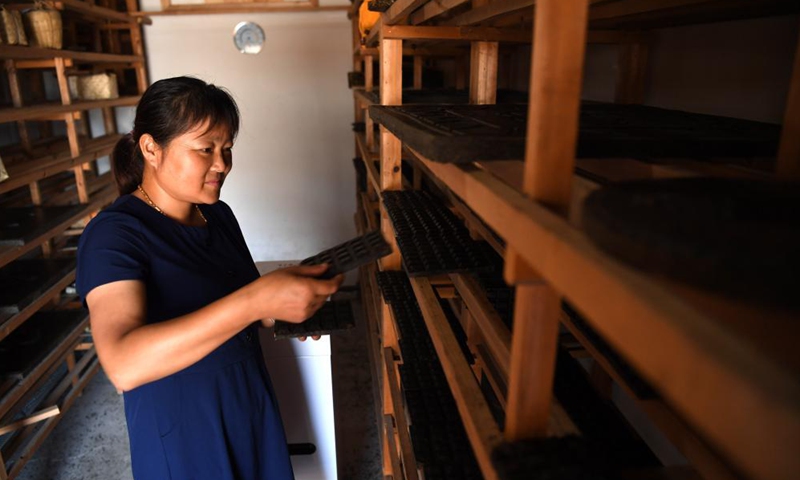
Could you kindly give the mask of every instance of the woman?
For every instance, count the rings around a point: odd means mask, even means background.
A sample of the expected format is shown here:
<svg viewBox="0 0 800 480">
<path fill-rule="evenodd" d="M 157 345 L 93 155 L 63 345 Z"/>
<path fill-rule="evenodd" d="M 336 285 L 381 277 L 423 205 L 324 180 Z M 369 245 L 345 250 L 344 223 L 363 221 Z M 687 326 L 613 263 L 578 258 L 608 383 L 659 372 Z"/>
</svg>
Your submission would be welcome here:
<svg viewBox="0 0 800 480">
<path fill-rule="evenodd" d="M 118 143 L 113 154 L 114 172 L 121 196 L 89 223 L 79 243 L 77 286 L 89 309 L 94 340 L 101 363 L 114 386 L 123 391 L 130 440 L 133 475 L 138 480 L 188 479 L 241 480 L 280 480 L 293 478 L 283 427 L 257 338 L 258 321 L 270 327 L 276 318 L 299 323 L 310 317 L 341 284 L 341 275 L 331 280 L 315 279 L 327 266 L 288 268 L 260 278 L 231 208 L 219 200 L 220 190 L 232 164 L 231 148 L 239 126 L 238 110 L 232 98 L 221 89 L 194 78 L 180 77 L 157 81 L 144 93 L 137 108 L 134 129 Z"/>
</svg>

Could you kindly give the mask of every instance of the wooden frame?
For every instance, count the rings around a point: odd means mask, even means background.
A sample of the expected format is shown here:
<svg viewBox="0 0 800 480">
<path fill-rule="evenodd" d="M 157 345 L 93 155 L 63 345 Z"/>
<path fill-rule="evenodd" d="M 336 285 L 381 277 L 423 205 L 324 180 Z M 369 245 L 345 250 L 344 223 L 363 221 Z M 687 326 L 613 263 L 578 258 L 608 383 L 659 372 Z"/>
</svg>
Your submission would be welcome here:
<svg viewBox="0 0 800 480">
<path fill-rule="evenodd" d="M 463 276 L 450 277 L 467 308 L 463 322 L 498 371 L 508 371 L 506 440 L 553 434 L 546 421 L 555 404 L 550 400 L 554 352 L 560 323 L 569 326 L 560 309 L 560 298 L 568 299 L 596 331 L 663 395 L 664 401 L 638 401 L 640 407 L 690 459 L 696 469 L 679 474 L 723 478 L 741 475 L 757 478 L 785 478 L 787 472 L 800 472 L 800 463 L 789 446 L 800 444 L 800 365 L 787 338 L 796 338 L 800 331 L 788 312 L 766 312 L 737 301 L 728 301 L 635 271 L 596 249 L 580 231 L 575 205 L 599 184 L 575 174 L 576 164 L 581 172 L 604 173 L 617 179 L 658 178 L 703 174 L 722 176 L 761 176 L 741 169 L 676 160 L 647 165 L 627 158 L 602 163 L 573 158 L 584 51 L 586 43 L 622 44 L 616 101 L 641 104 L 647 82 L 645 75 L 650 38 L 648 32 L 589 30 L 619 21 L 632 14 L 646 23 L 681 12 L 690 23 L 694 11 L 701 22 L 726 17 L 723 7 L 704 0 L 515 0 L 496 2 L 449 0 L 422 2 L 398 0 L 391 15 L 386 14 L 354 53 L 385 56 L 384 43 L 389 40 L 427 41 L 426 48 L 437 50 L 444 41 L 485 42 L 534 40 L 528 139 L 525 163 L 466 165 L 437 164 L 411 150 L 415 171 L 427 173 L 430 185 L 440 185 L 475 233 L 489 238 L 502 237 L 492 245 L 506 256 L 506 278 L 517 285 L 515 329 L 510 338 L 481 298 L 480 289 Z M 797 179 L 797 118 L 800 78 L 800 48 L 799 44 L 782 139 L 778 176 Z M 492 59 L 481 59 L 474 45 L 470 77 L 471 103 L 492 103 Z M 445 331 L 435 321 L 434 289 L 427 290 L 423 280 L 412 282 L 432 337 Z M 464 398 L 461 382 L 473 373 L 451 370 L 447 375 L 465 423 L 482 410 Z M 604 368 L 598 373 L 622 382 L 600 353 L 588 345 L 589 355 Z M 382 167 L 375 181 L 382 189 L 391 184 L 394 171 Z M 471 433 L 470 440 L 484 469 L 483 439 Z M 436 350 L 443 364 L 452 362 L 453 352 L 442 344 Z M 381 148 L 381 158 L 396 166 L 397 153 L 385 154 Z M 419 86 L 419 60 L 415 58 L 414 85 Z M 735 9 L 754 1 L 743 0 L 727 7 Z M 536 21 L 535 38 L 525 28 Z M 371 102 L 355 93 L 362 106 Z M 382 69 L 393 66 L 381 57 Z M 781 335 L 763 334 L 764 327 Z M 380 135 L 394 142 L 390 131 Z M 478 372 L 490 363 L 479 362 Z M 400 63 L 394 49 L 395 67 Z M 679 359 L 669 352 L 681 352 Z"/>
<path fill-rule="evenodd" d="M 142 14 L 150 16 L 169 15 L 229 14 L 234 13 L 255 13 L 288 12 L 331 11 L 347 11 L 349 6 L 320 6 L 318 0 L 302 0 L 298 1 L 288 0 L 257 0 L 253 1 L 241 0 L 218 0 L 190 2 L 174 2 L 170 0 L 161 0 L 162 11 L 142 12 Z"/>
</svg>

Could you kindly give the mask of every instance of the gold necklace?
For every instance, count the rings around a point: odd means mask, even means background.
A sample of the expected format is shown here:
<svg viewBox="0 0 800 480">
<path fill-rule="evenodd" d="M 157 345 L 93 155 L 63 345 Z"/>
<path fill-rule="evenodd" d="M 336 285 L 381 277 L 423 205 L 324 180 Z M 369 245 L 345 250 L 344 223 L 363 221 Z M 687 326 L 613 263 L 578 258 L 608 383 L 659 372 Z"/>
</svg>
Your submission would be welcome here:
<svg viewBox="0 0 800 480">
<path fill-rule="evenodd" d="M 165 216 L 167 216 L 162 209 L 157 206 L 151 199 L 143 188 L 141 184 L 136 187 L 142 194 L 145 200 L 148 204 L 150 206 L 158 212 Z M 195 208 L 206 225 L 208 222 L 206 218 L 202 212 L 197 204 L 194 204 Z"/>
</svg>

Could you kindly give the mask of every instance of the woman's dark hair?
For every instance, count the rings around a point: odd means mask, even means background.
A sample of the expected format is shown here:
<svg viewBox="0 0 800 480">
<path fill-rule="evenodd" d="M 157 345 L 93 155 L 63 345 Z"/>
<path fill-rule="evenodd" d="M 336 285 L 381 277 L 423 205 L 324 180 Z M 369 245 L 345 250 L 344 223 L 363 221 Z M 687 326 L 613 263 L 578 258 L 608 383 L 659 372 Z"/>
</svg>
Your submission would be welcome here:
<svg viewBox="0 0 800 480">
<path fill-rule="evenodd" d="M 232 138 L 237 136 L 239 125 L 239 112 L 235 102 L 229 93 L 220 88 L 196 78 L 183 76 L 160 80 L 152 84 L 144 93 L 137 106 L 133 130 L 122 138 L 117 144 L 112 155 L 114 174 L 118 189 L 121 195 L 133 192 L 142 181 L 144 161 L 138 142 L 143 134 L 150 134 L 158 145 L 165 147 L 175 138 L 208 120 L 209 131 L 219 125 L 227 126 Z"/>
</svg>

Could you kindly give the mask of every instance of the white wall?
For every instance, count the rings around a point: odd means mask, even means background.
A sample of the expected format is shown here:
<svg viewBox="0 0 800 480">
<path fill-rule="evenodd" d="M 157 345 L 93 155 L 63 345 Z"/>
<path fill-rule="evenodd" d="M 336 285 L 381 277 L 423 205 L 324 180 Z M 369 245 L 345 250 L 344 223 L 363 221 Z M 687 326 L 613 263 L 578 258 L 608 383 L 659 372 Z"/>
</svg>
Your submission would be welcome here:
<svg viewBox="0 0 800 480">
<path fill-rule="evenodd" d="M 352 94 L 347 87 L 346 74 L 351 64 L 350 24 L 344 11 L 326 12 L 153 16 L 153 25 L 145 27 L 145 44 L 151 81 L 179 75 L 194 75 L 228 89 L 237 101 L 242 115 L 242 126 L 234 148 L 234 167 L 223 188 L 222 199 L 231 205 L 239 220 L 252 253 L 257 261 L 304 258 L 355 236 L 353 217 L 355 210 L 354 191 L 352 117 Z M 264 48 L 258 55 L 243 55 L 232 45 L 233 26 L 242 21 L 254 21 L 264 29 L 266 37 Z M 151 7 L 146 0 L 142 9 Z"/>
</svg>

